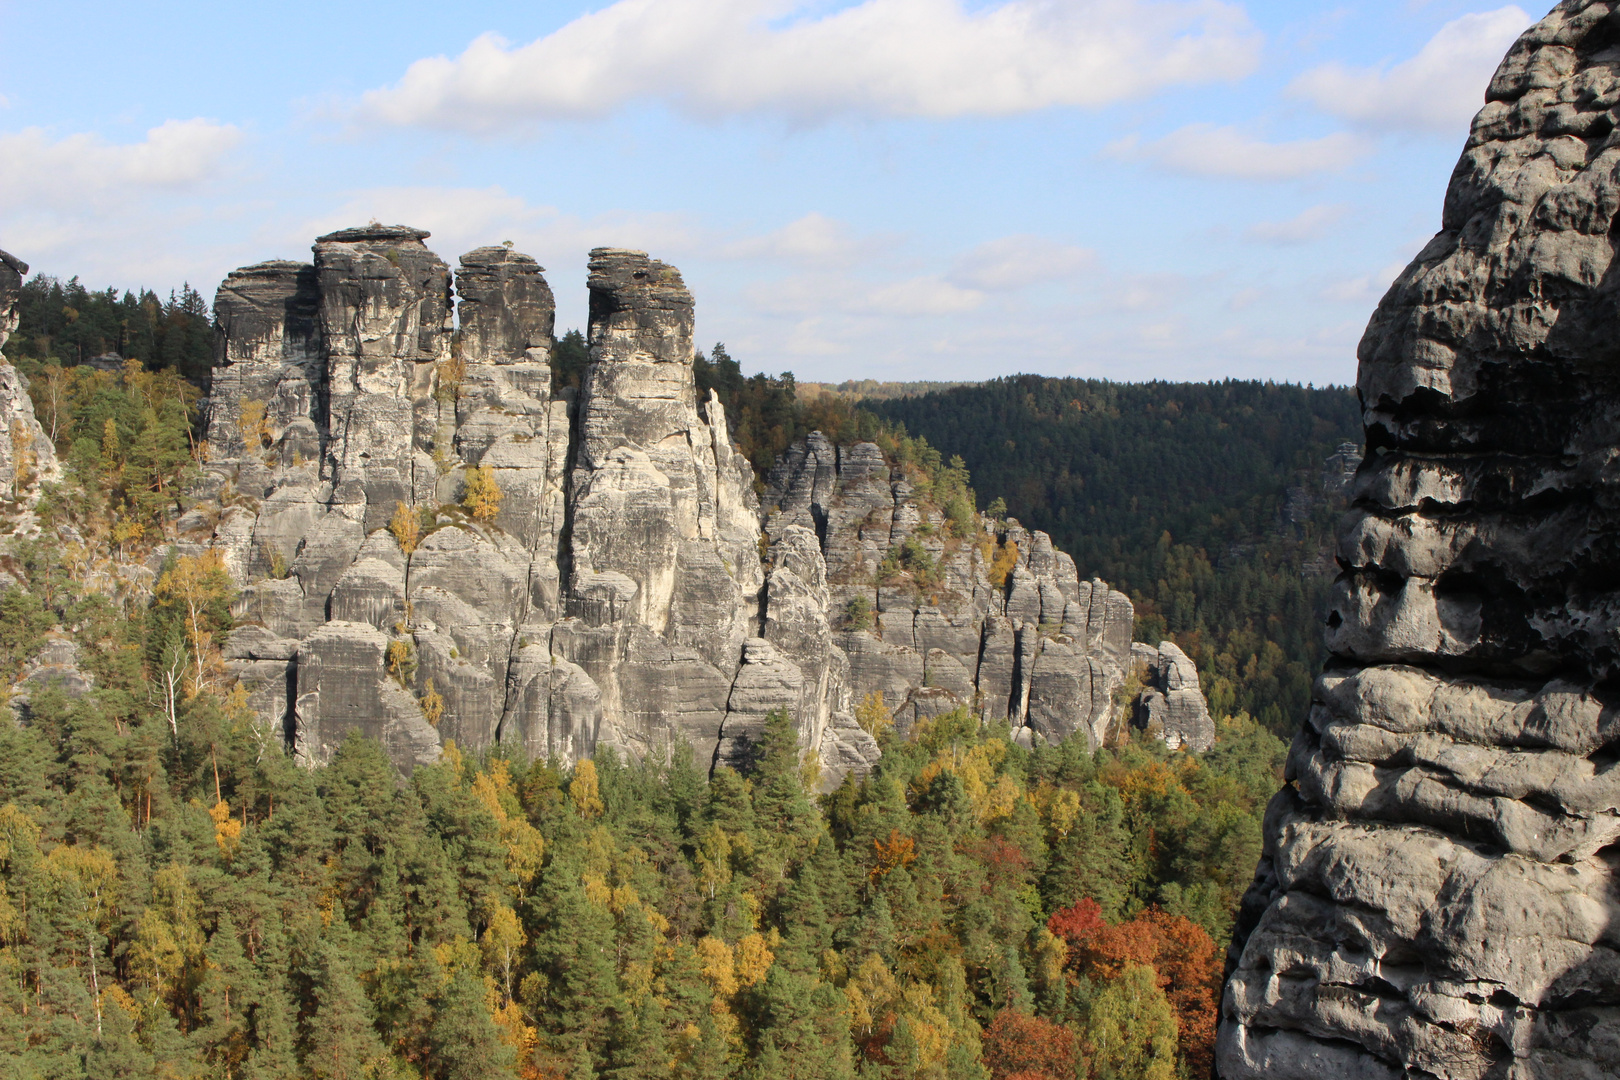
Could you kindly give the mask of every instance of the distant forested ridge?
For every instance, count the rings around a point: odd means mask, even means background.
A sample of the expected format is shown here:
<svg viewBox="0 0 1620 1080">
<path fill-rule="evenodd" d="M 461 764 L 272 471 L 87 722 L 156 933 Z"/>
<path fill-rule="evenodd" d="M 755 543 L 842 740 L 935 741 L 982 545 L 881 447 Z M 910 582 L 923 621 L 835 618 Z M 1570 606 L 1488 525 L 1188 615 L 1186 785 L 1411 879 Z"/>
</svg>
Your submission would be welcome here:
<svg viewBox="0 0 1620 1080">
<path fill-rule="evenodd" d="M 1310 684 L 1323 659 L 1320 626 L 1330 581 L 1332 529 L 1341 501 L 1323 480 L 1324 464 L 1342 442 L 1361 443 L 1360 418 L 1354 390 L 1234 380 L 1206 383 L 1126 383 L 1020 375 L 920 396 L 861 402 L 865 408 L 966 462 L 978 491 L 1004 499 L 1007 511 L 1031 527 L 1047 530 L 1085 574 L 1097 574 L 1132 595 L 1144 634 L 1170 636 L 1195 659 L 1214 714 L 1247 711 L 1280 735 L 1289 733 L 1308 709 Z"/>
</svg>

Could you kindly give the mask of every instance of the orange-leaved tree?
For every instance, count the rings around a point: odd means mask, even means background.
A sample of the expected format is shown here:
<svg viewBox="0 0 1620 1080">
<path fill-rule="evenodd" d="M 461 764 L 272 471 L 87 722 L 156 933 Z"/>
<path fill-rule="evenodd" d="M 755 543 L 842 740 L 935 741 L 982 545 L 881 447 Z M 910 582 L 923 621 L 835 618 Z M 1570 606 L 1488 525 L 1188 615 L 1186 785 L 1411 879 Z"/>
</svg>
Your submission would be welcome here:
<svg viewBox="0 0 1620 1080">
<path fill-rule="evenodd" d="M 1180 1053 L 1192 1075 L 1208 1075 L 1212 1060 L 1222 970 L 1213 939 L 1200 927 L 1186 918 L 1151 908 L 1118 925 L 1107 923 L 1097 902 L 1085 897 L 1073 905 L 1055 912 L 1048 921 L 1048 929 L 1068 945 L 1066 965 L 1073 979 L 1086 977 L 1098 982 L 1119 979 L 1130 964 L 1152 967 L 1176 1017 Z"/>
<path fill-rule="evenodd" d="M 1009 1008 L 999 1012 L 983 1034 L 983 1060 L 993 1080 L 1068 1080 L 1075 1076 L 1076 1062 L 1075 1040 L 1071 1031 L 1064 1026 L 1024 1014 Z"/>
</svg>

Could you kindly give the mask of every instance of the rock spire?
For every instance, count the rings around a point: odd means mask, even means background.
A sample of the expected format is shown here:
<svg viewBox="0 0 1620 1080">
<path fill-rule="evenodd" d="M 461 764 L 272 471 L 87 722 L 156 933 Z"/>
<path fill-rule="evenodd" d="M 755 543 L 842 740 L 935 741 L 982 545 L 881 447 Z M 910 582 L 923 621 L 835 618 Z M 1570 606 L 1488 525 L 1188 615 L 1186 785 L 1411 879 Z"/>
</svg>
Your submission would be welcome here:
<svg viewBox="0 0 1620 1080">
<path fill-rule="evenodd" d="M 1026 738 L 1110 738 L 1131 711 L 1112 700 L 1137 661 L 1164 692 L 1136 710 L 1173 740 L 1206 747 L 1213 734 L 1190 662 L 1159 649 L 1133 654 L 1131 603 L 1099 581 L 1081 582 L 1071 559 L 1015 522 L 956 537 L 872 444 L 835 448 L 817 433 L 793 449 L 769 479 L 762 506 L 749 465 L 733 448 L 721 402 L 697 396 L 693 370 L 694 302 L 677 270 L 638 251 L 600 247 L 589 255 L 589 361 L 579 390 L 552 391 L 553 294 L 535 260 L 503 246 L 469 251 L 453 274 L 415 228 L 373 225 L 320 237 L 311 263 L 269 261 L 231 273 L 215 298 L 220 345 L 208 415 L 209 485 L 226 506 L 216 524 L 186 541 L 220 548 L 242 587 L 226 657 L 260 711 L 308 762 L 323 761 L 353 728 L 380 739 L 403 770 L 436 757 L 445 738 L 473 749 L 508 742 L 531 755 L 576 760 L 609 745 L 630 756 L 690 751 L 703 766 L 745 761 L 771 710 L 787 709 L 828 783 L 877 759 L 877 743 L 855 714 L 902 727 L 958 705 L 1010 723 Z M 891 553 L 910 540 L 937 574 L 897 570 Z"/>
<path fill-rule="evenodd" d="M 1494 75 L 1445 198 L 1441 229 L 1397 279 L 1374 314 L 1358 352 L 1367 449 L 1339 535 L 1340 576 L 1326 634 L 1333 655 L 1289 758 L 1286 787 L 1268 808 L 1262 861 L 1239 922 L 1221 1017 L 1217 1069 L 1224 1078 L 1587 1077 L 1620 1075 L 1620 780 L 1616 751 L 1620 744 L 1620 500 L 1620 265 L 1615 259 L 1620 193 L 1620 4 L 1567 0 L 1519 39 Z"/>
<path fill-rule="evenodd" d="M 0 500 L 19 500 L 43 478 L 54 475 L 56 470 L 55 450 L 37 420 L 27 390 L 27 381 L 0 355 Z M 18 325 L 17 303 L 29 265 L 0 249 L 0 349 Z M 20 528 L 32 528 L 31 522 L 24 522 Z"/>
</svg>

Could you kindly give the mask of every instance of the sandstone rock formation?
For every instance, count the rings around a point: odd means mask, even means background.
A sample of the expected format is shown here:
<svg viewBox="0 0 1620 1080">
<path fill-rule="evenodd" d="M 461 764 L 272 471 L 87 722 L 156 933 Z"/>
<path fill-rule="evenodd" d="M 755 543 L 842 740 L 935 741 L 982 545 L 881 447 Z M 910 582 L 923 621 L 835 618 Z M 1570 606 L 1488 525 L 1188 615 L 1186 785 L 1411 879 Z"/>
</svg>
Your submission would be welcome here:
<svg viewBox="0 0 1620 1080">
<path fill-rule="evenodd" d="M 1215 724 L 1199 686 L 1196 665 L 1174 642 L 1165 640 L 1156 648 L 1133 642 L 1132 650 L 1148 685 L 1141 694 L 1135 720 L 1138 726 L 1162 740 L 1172 749 L 1184 747 L 1196 751 L 1208 750 L 1215 742 Z"/>
<path fill-rule="evenodd" d="M 0 354 L 0 499 L 18 500 L 43 477 L 53 476 L 57 468 L 54 449 L 37 421 L 25 380 Z M 17 326 L 16 304 L 28 265 L 0 250 L 0 349 Z"/>
<path fill-rule="evenodd" d="M 1217 1065 L 1222 1077 L 1591 1077 L 1620 1075 L 1620 721 L 1614 679 L 1620 672 L 1620 479 L 1620 264 L 1614 260 L 1620 198 L 1620 3 L 1568 0 L 1523 35 L 1496 72 L 1446 196 L 1441 230 L 1394 283 L 1372 319 L 1358 353 L 1368 449 L 1339 538 L 1340 577 L 1327 635 L 1333 656 L 1290 755 L 1286 787 L 1268 809 L 1263 860 L 1239 921 L 1222 1012 Z"/>
<path fill-rule="evenodd" d="M 580 390 L 551 394 L 552 293 L 534 259 L 499 246 L 467 253 L 454 277 L 413 228 L 372 225 L 319 238 L 312 263 L 266 262 L 231 273 L 215 298 L 220 345 L 208 413 L 209 489 L 225 507 L 211 533 L 190 538 L 217 547 L 243 587 L 225 657 L 257 708 L 306 761 L 321 761 L 354 728 L 380 739 L 403 769 L 435 758 L 446 737 L 473 749 L 507 741 L 534 755 L 577 760 L 606 745 L 637 757 L 687 745 L 702 764 L 741 761 L 773 709 L 788 709 L 830 781 L 875 761 L 877 743 L 855 720 L 857 705 L 881 706 L 901 727 L 961 704 L 1010 723 L 1027 737 L 1107 739 L 1132 657 L 1130 601 L 1100 582 L 1080 582 L 1072 560 L 1014 522 L 947 541 L 939 512 L 918 501 L 872 443 L 837 449 L 815 434 L 774 471 L 762 509 L 748 463 L 734 451 L 719 400 L 698 400 L 693 377 L 693 301 L 677 270 L 634 250 L 596 249 L 589 259 L 591 359 Z M 939 573 L 927 576 L 884 562 L 908 538 L 920 543 Z M 493 482 L 500 501 L 481 517 L 459 506 L 468 484 Z M 855 597 L 866 599 L 871 625 L 853 625 L 847 614 Z M 1164 691 L 1198 698 L 1195 673 Z"/>
<path fill-rule="evenodd" d="M 765 529 L 774 537 L 796 532 L 807 551 L 820 550 L 826 579 L 811 605 L 832 612 L 832 642 L 849 664 L 849 682 L 858 701 L 878 694 L 902 731 L 917 719 L 965 705 L 987 719 L 1007 721 L 1025 742 L 1038 736 L 1056 741 L 1080 731 L 1094 746 L 1106 741 L 1120 714 L 1113 695 L 1124 685 L 1132 659 L 1133 610 L 1128 598 L 1099 581 L 1082 582 L 1071 557 L 1054 548 L 1047 533 L 1026 531 L 1013 519 L 1000 526 L 985 521 L 981 535 L 950 540 L 942 512 L 918 503 L 909 484 L 886 465 L 879 447 L 871 443 L 836 448 L 817 432 L 785 453 L 767 480 Z M 884 572 L 884 558 L 909 540 L 916 541 L 937 570 L 934 576 Z M 815 667 L 827 643 L 806 641 L 785 627 L 777 632 L 794 658 Z M 996 553 L 1017 553 L 1002 581 L 992 584 L 989 576 Z M 869 628 L 851 624 L 851 605 L 871 612 Z M 1191 663 L 1191 691 L 1204 706 Z M 773 573 L 772 601 L 785 590 Z"/>
</svg>

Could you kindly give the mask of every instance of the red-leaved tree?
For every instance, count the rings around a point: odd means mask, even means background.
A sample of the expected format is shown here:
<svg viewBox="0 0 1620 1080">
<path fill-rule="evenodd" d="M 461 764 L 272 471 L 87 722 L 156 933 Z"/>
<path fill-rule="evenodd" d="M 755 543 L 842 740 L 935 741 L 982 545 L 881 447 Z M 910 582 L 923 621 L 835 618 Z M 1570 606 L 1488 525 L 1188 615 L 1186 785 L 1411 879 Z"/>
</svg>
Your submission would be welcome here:
<svg viewBox="0 0 1620 1080">
<path fill-rule="evenodd" d="M 1073 1034 L 1065 1027 L 1005 1008 L 994 1019 L 982 1036 L 982 1057 L 994 1080 L 1072 1080 L 1075 1074 L 1075 1047 Z"/>
</svg>

